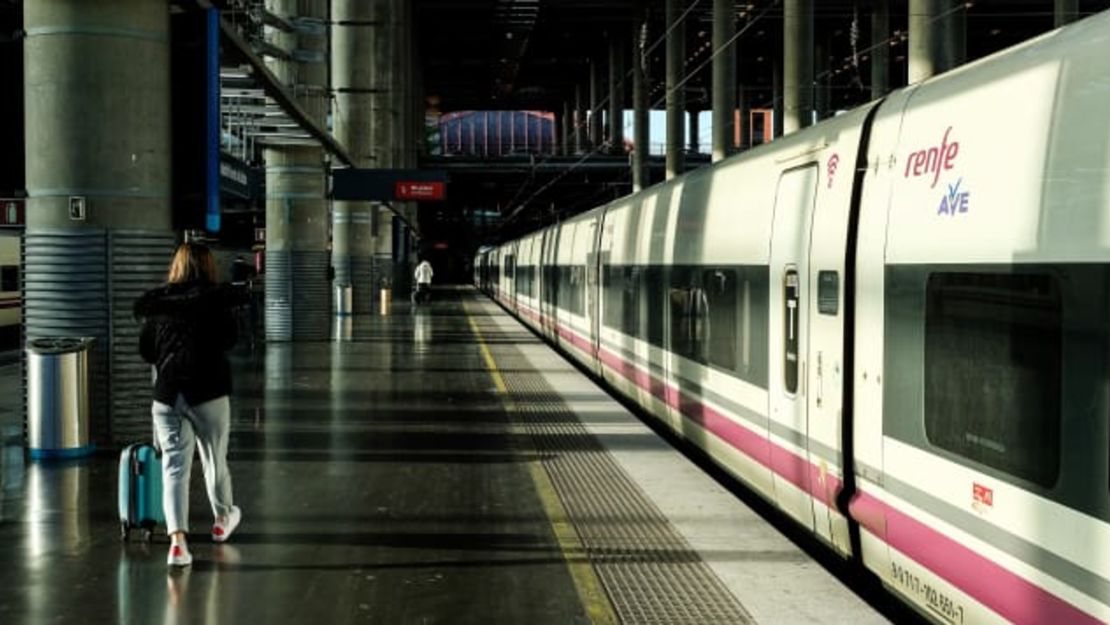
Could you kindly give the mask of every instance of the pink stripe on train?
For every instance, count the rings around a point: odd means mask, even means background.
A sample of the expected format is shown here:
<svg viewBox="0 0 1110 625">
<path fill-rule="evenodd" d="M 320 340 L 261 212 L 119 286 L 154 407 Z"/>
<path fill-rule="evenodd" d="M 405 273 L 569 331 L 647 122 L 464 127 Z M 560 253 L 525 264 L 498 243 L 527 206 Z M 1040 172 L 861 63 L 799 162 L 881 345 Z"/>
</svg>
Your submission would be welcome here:
<svg viewBox="0 0 1110 625">
<path fill-rule="evenodd" d="M 851 516 L 877 537 L 1006 619 L 1018 624 L 1067 623 L 1094 625 L 1103 622 L 1032 582 L 1018 575 L 868 493 L 859 491 L 850 505 Z M 669 405 L 722 440 L 779 475 L 826 505 L 832 506 L 842 481 L 832 474 L 822 474 L 820 467 L 755 431 L 750 429 L 604 347 L 596 354 L 607 367 Z M 592 346 L 591 342 L 566 326 L 556 325 L 557 333 L 577 346 Z M 530 310 L 532 318 L 543 323 L 546 317 Z"/>
</svg>

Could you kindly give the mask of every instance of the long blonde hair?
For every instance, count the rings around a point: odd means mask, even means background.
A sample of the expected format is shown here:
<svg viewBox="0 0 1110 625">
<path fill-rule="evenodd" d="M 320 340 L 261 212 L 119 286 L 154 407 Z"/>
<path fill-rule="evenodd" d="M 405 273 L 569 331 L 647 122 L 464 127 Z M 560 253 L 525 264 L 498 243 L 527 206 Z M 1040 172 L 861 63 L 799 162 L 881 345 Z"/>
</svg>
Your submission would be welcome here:
<svg viewBox="0 0 1110 625">
<path fill-rule="evenodd" d="M 177 249 L 171 263 L 167 278 L 167 283 L 176 283 L 202 280 L 216 284 L 218 277 L 215 260 L 208 247 L 197 243 L 182 243 Z"/>
</svg>

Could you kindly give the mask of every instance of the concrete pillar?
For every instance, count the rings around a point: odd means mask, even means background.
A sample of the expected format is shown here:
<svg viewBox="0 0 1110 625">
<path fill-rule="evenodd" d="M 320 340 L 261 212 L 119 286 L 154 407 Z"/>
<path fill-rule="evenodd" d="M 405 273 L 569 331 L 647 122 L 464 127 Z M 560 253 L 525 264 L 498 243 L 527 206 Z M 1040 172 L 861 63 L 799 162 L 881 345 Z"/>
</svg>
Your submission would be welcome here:
<svg viewBox="0 0 1110 625">
<path fill-rule="evenodd" d="M 314 145 L 274 145 L 264 148 L 267 193 L 266 198 L 266 335 L 268 340 L 319 340 L 329 337 L 331 285 L 328 279 L 329 257 L 323 149 Z M 296 33 L 288 34 L 267 28 L 267 38 L 272 44 L 297 55 L 293 60 L 267 59 L 268 66 L 287 86 L 295 87 L 298 102 L 321 126 L 325 125 L 328 102 L 327 0 L 266 0 L 267 10 L 296 22 Z"/>
<path fill-rule="evenodd" d="M 944 35 L 938 19 L 940 0 L 910 0 L 908 21 L 909 35 L 908 84 L 913 84 L 924 80 L 944 70 L 941 52 L 940 38 Z"/>
<path fill-rule="evenodd" d="M 739 84 L 736 90 L 736 104 L 735 115 L 732 116 L 735 124 L 734 132 L 728 139 L 735 147 L 737 151 L 742 150 L 749 139 L 747 136 L 749 132 L 749 116 L 747 92 L 743 84 Z"/>
<path fill-rule="evenodd" d="M 685 22 L 679 22 L 685 7 L 685 0 L 665 0 L 666 48 L 666 130 L 667 134 L 666 147 L 666 179 L 670 179 L 683 173 L 685 166 L 682 148 L 684 141 L 685 88 L 678 86 L 684 76 L 685 50 Z"/>
<path fill-rule="evenodd" d="M 887 40 L 890 38 L 890 0 L 874 0 L 871 18 L 871 95 L 872 99 L 877 99 L 886 95 L 890 89 L 889 76 L 890 72 L 889 63 L 889 44 Z"/>
<path fill-rule="evenodd" d="M 716 162 L 728 156 L 732 152 L 735 129 L 736 89 L 736 42 L 730 40 L 735 36 L 735 13 L 733 0 L 714 0 L 713 11 L 712 47 L 717 56 L 713 58 L 712 73 L 712 161 Z"/>
<path fill-rule="evenodd" d="M 619 155 L 624 154 L 624 134 L 623 117 L 626 87 L 624 65 L 624 43 L 622 38 L 611 34 L 609 45 L 609 123 L 608 140 L 612 153 Z"/>
<path fill-rule="evenodd" d="M 946 71 L 957 67 L 966 63 L 966 45 L 967 11 L 963 0 L 945 0 L 945 9 L 947 16 L 945 23 L 944 66 Z"/>
<path fill-rule="evenodd" d="M 589 60 L 589 102 L 590 110 L 588 114 L 588 134 L 589 148 L 596 151 L 603 143 L 603 114 L 601 72 L 597 58 Z"/>
<path fill-rule="evenodd" d="M 773 138 L 778 138 L 782 136 L 784 131 L 784 105 L 783 82 L 783 64 L 780 59 L 776 56 L 772 65 L 772 91 L 774 95 L 773 100 Z"/>
<path fill-rule="evenodd" d="M 783 114 L 783 133 L 787 134 L 811 125 L 814 102 L 813 80 L 814 76 L 814 41 L 813 0 L 785 0 L 784 11 Z"/>
<path fill-rule="evenodd" d="M 831 98 L 829 73 L 830 65 L 827 51 L 829 47 L 823 42 L 817 42 L 815 46 L 814 64 L 815 76 L 813 83 L 814 102 L 813 107 L 817 121 L 827 118 L 831 112 Z"/>
<path fill-rule="evenodd" d="M 585 112 L 583 108 L 582 89 L 580 84 L 575 84 L 575 109 L 574 132 L 574 147 L 575 153 L 583 153 L 585 148 L 584 141 Z"/>
<path fill-rule="evenodd" d="M 135 349 L 137 328 L 130 312 L 135 297 L 164 280 L 174 244 L 171 215 L 169 8 L 165 1 L 139 0 L 92 2 L 84 0 L 24 3 L 25 184 L 27 188 L 24 327 L 28 339 L 46 336 L 95 337 L 90 354 L 90 435 L 100 444 L 139 440 L 150 435 L 150 374 Z M 85 219 L 75 221 L 69 211 L 69 196 L 85 197 Z"/>
<path fill-rule="evenodd" d="M 415 95 L 412 7 L 412 0 L 391 0 L 395 19 L 396 69 L 393 82 L 396 97 L 395 110 L 397 114 L 394 122 L 400 131 L 395 138 L 396 166 L 408 169 L 415 168 L 417 162 L 415 127 L 413 118 Z M 395 294 L 407 294 L 411 283 L 411 254 L 413 234 L 404 221 L 395 219 L 394 236 L 399 238 L 394 243 L 394 254 L 393 258 Z M 416 202 L 401 202 L 394 205 L 405 217 L 409 223 L 416 223 Z"/>
<path fill-rule="evenodd" d="M 700 110 L 692 107 L 688 112 L 688 123 L 689 127 L 688 142 L 688 149 L 691 154 L 696 154 L 700 152 Z"/>
<path fill-rule="evenodd" d="M 563 112 L 561 120 L 561 128 L 560 132 L 562 139 L 559 146 L 559 153 L 565 156 L 571 154 L 571 144 L 573 140 L 571 130 L 573 123 L 573 113 L 569 101 L 564 100 L 563 105 Z"/>
<path fill-rule="evenodd" d="M 650 130 L 648 106 L 648 94 L 645 46 L 649 45 L 644 38 L 647 20 L 646 12 L 642 12 L 639 18 L 633 23 L 632 50 L 633 83 L 632 88 L 634 150 L 632 154 L 632 167 L 633 193 L 637 192 L 650 185 L 647 166 L 650 149 Z"/>
<path fill-rule="evenodd" d="M 1054 7 L 1054 23 L 1056 28 L 1061 27 L 1078 19 L 1079 15 L 1078 7 L 1079 3 L 1078 0 L 1055 0 Z"/>
<path fill-rule="evenodd" d="M 374 35 L 379 26 L 375 21 L 371 5 L 362 0 L 333 0 L 332 10 L 331 75 L 334 92 L 333 135 L 347 150 L 357 167 L 371 168 L 375 166 L 371 135 L 374 77 L 373 73 Z M 369 202 L 336 201 L 333 205 L 332 264 L 335 270 L 335 285 L 352 285 L 354 311 L 361 312 L 372 310 L 374 304 L 371 272 L 373 248 Z"/>
<path fill-rule="evenodd" d="M 372 99 L 371 145 L 376 168 L 392 168 L 397 166 L 393 147 L 395 142 L 396 118 L 395 104 L 396 22 L 391 0 L 363 0 L 371 2 L 373 18 L 380 26 L 373 31 L 373 82 L 375 90 Z M 378 203 L 373 203 L 371 210 L 371 228 L 373 240 L 373 258 L 370 272 L 373 289 L 370 307 L 376 309 L 379 298 L 379 288 L 385 283 L 393 284 L 392 240 L 392 214 Z"/>
</svg>

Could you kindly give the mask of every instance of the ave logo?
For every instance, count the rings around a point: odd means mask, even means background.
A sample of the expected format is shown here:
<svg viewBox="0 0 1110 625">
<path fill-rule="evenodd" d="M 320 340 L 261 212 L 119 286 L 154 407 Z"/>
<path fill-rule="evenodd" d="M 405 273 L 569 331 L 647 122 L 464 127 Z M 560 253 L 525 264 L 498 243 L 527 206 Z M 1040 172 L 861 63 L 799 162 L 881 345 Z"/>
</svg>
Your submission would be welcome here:
<svg viewBox="0 0 1110 625">
<path fill-rule="evenodd" d="M 947 193 L 942 197 L 937 210 L 937 215 L 942 215 L 955 216 L 956 213 L 967 213 L 969 209 L 969 204 L 970 192 L 966 190 L 961 190 L 962 178 L 959 178 L 956 183 L 947 185 Z"/>
</svg>

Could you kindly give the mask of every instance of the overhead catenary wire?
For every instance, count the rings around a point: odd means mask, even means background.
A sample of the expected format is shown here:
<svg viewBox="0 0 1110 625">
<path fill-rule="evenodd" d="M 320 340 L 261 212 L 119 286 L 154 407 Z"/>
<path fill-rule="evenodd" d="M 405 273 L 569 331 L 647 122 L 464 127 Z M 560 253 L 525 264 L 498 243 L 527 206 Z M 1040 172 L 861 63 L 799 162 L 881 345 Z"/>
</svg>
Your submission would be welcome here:
<svg viewBox="0 0 1110 625">
<path fill-rule="evenodd" d="M 612 146 L 606 139 L 583 154 L 565 170 L 536 190 L 517 205 L 517 201 L 534 179 L 531 175 L 521 186 L 508 204 L 512 211 L 502 220 L 502 227 L 517 219 L 530 204 L 550 188 L 575 171 L 595 156 L 609 151 Z M 754 15 L 723 44 L 713 49 L 709 56 L 691 70 L 685 71 L 682 78 L 649 105 L 649 109 L 654 110 L 664 103 L 668 94 L 673 90 L 682 88 L 709 64 L 750 30 L 757 23 L 781 5 L 781 0 L 774 0 Z M 645 57 L 665 42 L 667 34 L 685 21 L 701 1 L 694 0 L 678 18 L 672 23 L 642 53 Z M 908 31 L 896 30 L 888 37 L 879 41 L 872 41 L 868 47 L 855 52 L 855 56 L 867 56 L 882 47 L 895 45 L 907 39 Z M 946 19 L 962 11 L 967 12 L 976 3 L 969 1 L 957 3 L 948 9 L 934 15 L 931 24 Z M 851 57 L 844 57 L 840 64 L 816 74 L 810 84 L 810 88 L 817 88 L 819 81 L 838 75 L 843 71 L 843 63 L 850 62 Z M 1012 17 L 1044 17 L 1052 12 L 1040 11 L 1036 12 L 1010 12 L 1003 14 Z M 610 99 L 607 95 L 596 106 L 586 111 L 589 116 L 601 113 L 608 105 Z M 777 93 L 769 100 L 752 108 L 771 108 L 778 100 Z M 625 71 L 618 88 L 622 89 L 634 70 Z M 834 13 L 822 15 L 850 17 L 853 13 Z M 540 163 L 547 163 L 555 155 L 547 155 Z M 563 137 L 564 143 L 569 139 L 569 133 Z M 850 86 L 837 89 L 859 89 Z"/>
<path fill-rule="evenodd" d="M 573 163 L 568 168 L 538 189 L 516 207 L 502 222 L 502 227 L 514 220 L 527 208 L 530 203 L 548 189 L 573 172 L 595 155 L 609 151 L 612 146 L 608 141 L 603 141 Z M 758 14 L 751 18 L 745 26 L 713 53 L 709 60 L 702 63 L 694 70 L 685 73 L 683 79 L 671 89 L 684 88 L 687 82 L 710 61 L 750 29 L 752 25 L 764 18 L 772 9 L 779 5 L 779 0 L 775 0 Z M 701 0 L 695 0 L 655 41 L 652 45 L 647 47 L 643 54 L 647 55 L 665 41 L 670 32 L 684 22 Z M 607 95 L 597 105 L 586 112 L 591 115 L 598 114 L 607 107 L 610 99 Z M 619 87 L 623 89 L 624 84 L 635 70 L 631 69 L 625 72 Z M 512 205 L 521 194 L 529 181 L 526 181 L 508 204 Z M 649 109 L 653 109 L 666 99 L 667 91 L 664 96 L 649 106 Z M 540 163 L 546 163 L 552 156 L 548 156 Z M 637 149 L 647 149 L 646 145 Z"/>
</svg>

